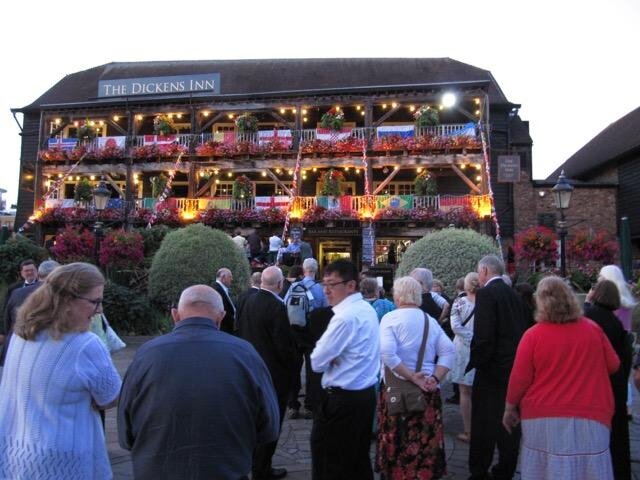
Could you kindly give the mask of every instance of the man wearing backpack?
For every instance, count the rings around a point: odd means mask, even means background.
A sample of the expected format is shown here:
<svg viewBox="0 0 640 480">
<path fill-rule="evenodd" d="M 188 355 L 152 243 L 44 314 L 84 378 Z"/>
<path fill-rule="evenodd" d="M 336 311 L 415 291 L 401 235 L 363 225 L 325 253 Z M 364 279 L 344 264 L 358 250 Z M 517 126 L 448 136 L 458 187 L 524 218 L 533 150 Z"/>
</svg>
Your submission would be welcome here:
<svg viewBox="0 0 640 480">
<path fill-rule="evenodd" d="M 301 383 L 300 373 L 304 359 L 306 378 L 310 378 L 311 372 L 309 355 L 314 346 L 309 338 L 307 320 L 307 315 L 312 311 L 318 308 L 327 307 L 328 303 L 322 287 L 316 280 L 318 269 L 318 262 L 312 258 L 306 258 L 302 265 L 304 276 L 301 281 L 293 283 L 285 296 L 285 301 L 292 333 L 296 346 L 296 355 L 294 365 L 294 376 L 287 404 L 287 417 L 293 419 L 302 417 L 308 419 L 312 418 L 310 399 L 307 387 L 305 391 L 304 409 L 301 416 L 299 410 L 301 405 L 298 399 Z"/>
</svg>

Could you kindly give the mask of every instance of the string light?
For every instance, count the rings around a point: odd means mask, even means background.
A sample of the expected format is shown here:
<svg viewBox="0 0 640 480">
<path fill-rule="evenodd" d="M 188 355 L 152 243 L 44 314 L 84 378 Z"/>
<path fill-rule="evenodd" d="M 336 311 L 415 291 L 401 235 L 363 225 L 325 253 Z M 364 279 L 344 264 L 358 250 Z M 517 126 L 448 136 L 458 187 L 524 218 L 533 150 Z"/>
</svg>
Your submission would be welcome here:
<svg viewBox="0 0 640 480">
<path fill-rule="evenodd" d="M 414 105 L 410 105 L 409 108 L 410 112 L 414 112 L 415 111 L 415 107 Z"/>
<path fill-rule="evenodd" d="M 365 112 L 363 111 L 361 111 L 361 116 L 364 116 L 365 114 Z"/>
<path fill-rule="evenodd" d="M 285 114 L 286 113 L 286 109 L 284 108 L 280 108 L 280 112 L 281 114 Z"/>
<path fill-rule="evenodd" d="M 175 116 L 179 119 L 182 119 L 182 115 L 183 114 L 179 113 Z"/>
<path fill-rule="evenodd" d="M 421 173 L 423 169 L 421 168 L 423 167 L 418 167 L 417 170 L 418 173 Z"/>
<path fill-rule="evenodd" d="M 205 172 L 201 170 L 199 173 L 199 175 L 201 178 L 205 176 Z"/>
<path fill-rule="evenodd" d="M 56 125 L 60 125 L 61 123 L 61 118 L 56 118 L 54 121 L 54 122 Z"/>
<path fill-rule="evenodd" d="M 386 109 L 387 108 L 387 104 L 385 103 L 382 104 L 382 109 Z"/>
<path fill-rule="evenodd" d="M 302 109 L 302 114 L 305 115 L 307 114 L 307 109 L 302 108 L 304 109 Z"/>
<path fill-rule="evenodd" d="M 118 115 L 114 115 L 113 117 L 113 121 L 116 122 L 117 122 L 121 119 L 120 118 Z"/>
<path fill-rule="evenodd" d="M 317 167 L 313 167 L 312 170 L 313 172 L 317 172 Z"/>
<path fill-rule="evenodd" d="M 303 121 L 305 124 L 308 120 L 308 118 L 307 117 L 303 117 Z"/>
<path fill-rule="evenodd" d="M 143 116 L 142 114 L 138 114 L 135 116 L 136 120 L 141 121 L 142 121 L 144 117 Z"/>
<path fill-rule="evenodd" d="M 202 112 L 204 113 L 202 113 L 204 117 L 208 117 L 210 114 L 210 112 L 206 110 L 204 111 Z"/>
<path fill-rule="evenodd" d="M 391 103 L 392 108 L 396 108 L 397 107 L 397 103 L 396 102 L 392 102 L 392 105 Z"/>
<path fill-rule="evenodd" d="M 340 111 L 341 109 L 342 108 L 338 105 L 336 105 L 335 108 L 336 111 Z"/>
<path fill-rule="evenodd" d="M 356 105 L 356 110 L 359 111 L 361 110 L 361 106 L 360 105 Z"/>
<path fill-rule="evenodd" d="M 267 172 L 266 171 L 262 171 L 262 174 L 261 172 L 262 177 L 266 177 L 267 176 Z"/>
<path fill-rule="evenodd" d="M 480 100 L 479 98 L 475 98 L 474 101 L 475 105 L 480 105 Z"/>
<path fill-rule="evenodd" d="M 95 175 L 91 175 L 90 178 L 91 181 L 95 181 L 96 178 Z"/>
<path fill-rule="evenodd" d="M 235 114 L 232 113 L 228 114 L 228 118 L 231 119 L 235 118 L 234 117 L 234 115 Z"/>
<path fill-rule="evenodd" d="M 482 178 L 481 175 L 477 175 L 476 177 L 476 181 L 479 182 L 483 179 Z"/>
<path fill-rule="evenodd" d="M 74 121 L 73 123 L 75 127 L 78 127 L 79 126 L 79 122 L 78 121 Z"/>
<path fill-rule="evenodd" d="M 232 173 L 230 170 L 227 174 L 227 177 L 230 178 L 232 177 Z"/>
</svg>

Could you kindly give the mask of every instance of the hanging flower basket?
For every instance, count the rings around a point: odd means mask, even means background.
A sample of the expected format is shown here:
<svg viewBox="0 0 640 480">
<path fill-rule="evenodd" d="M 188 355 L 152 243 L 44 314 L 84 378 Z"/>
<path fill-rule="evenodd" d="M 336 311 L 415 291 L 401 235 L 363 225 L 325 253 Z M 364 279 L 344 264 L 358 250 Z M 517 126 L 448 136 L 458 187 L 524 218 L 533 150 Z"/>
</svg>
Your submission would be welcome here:
<svg viewBox="0 0 640 480">
<path fill-rule="evenodd" d="M 344 175 L 342 172 L 332 169 L 330 169 L 321 176 L 320 193 L 324 196 L 330 196 L 339 197 L 341 194 L 340 186 L 340 182 L 345 181 Z"/>
<path fill-rule="evenodd" d="M 175 125 L 172 118 L 166 115 L 162 114 L 155 117 L 153 122 L 154 126 L 154 133 L 157 135 L 168 135 L 172 133 L 175 129 Z"/>
<path fill-rule="evenodd" d="M 86 140 L 91 140 L 95 138 L 96 134 L 95 129 L 89 124 L 89 120 L 86 120 L 83 124 L 79 126 L 76 135 L 79 141 Z"/>
<path fill-rule="evenodd" d="M 244 113 L 236 118 L 235 123 L 237 130 L 242 133 L 246 132 L 250 133 L 257 132 L 258 128 L 258 119 L 253 115 L 248 113 Z"/>
<path fill-rule="evenodd" d="M 252 198 L 253 194 L 253 184 L 249 178 L 244 175 L 241 175 L 235 179 L 232 189 L 232 198 L 239 200 L 246 200 Z"/>
<path fill-rule="evenodd" d="M 339 132 L 342 129 L 344 121 L 344 113 L 336 108 L 332 108 L 321 116 L 321 127 L 331 129 Z"/>
<path fill-rule="evenodd" d="M 422 105 L 414 114 L 414 118 L 416 122 L 416 126 L 419 127 L 435 126 L 440 124 L 439 115 L 438 110 L 431 107 L 427 105 Z"/>
<path fill-rule="evenodd" d="M 437 183 L 434 177 L 431 173 L 425 170 L 417 176 L 414 181 L 414 185 L 415 195 L 420 196 L 424 196 L 433 195 L 437 194 Z"/>
</svg>

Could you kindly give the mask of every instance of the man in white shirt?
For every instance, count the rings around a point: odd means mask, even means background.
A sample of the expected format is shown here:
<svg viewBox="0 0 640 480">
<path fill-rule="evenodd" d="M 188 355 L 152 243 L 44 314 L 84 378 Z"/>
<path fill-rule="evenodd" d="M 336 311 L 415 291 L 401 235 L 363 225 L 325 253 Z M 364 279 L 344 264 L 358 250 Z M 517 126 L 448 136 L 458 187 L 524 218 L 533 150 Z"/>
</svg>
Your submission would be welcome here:
<svg viewBox="0 0 640 480">
<path fill-rule="evenodd" d="M 354 479 L 373 480 L 369 451 L 374 412 L 376 403 L 374 386 L 378 379 L 380 361 L 379 340 L 379 327 L 376 312 L 358 291 L 358 273 L 356 267 L 348 260 L 339 260 L 329 264 L 324 270 L 323 287 L 328 302 L 333 308 L 334 314 L 326 331 L 318 341 L 311 355 L 311 364 L 314 371 L 323 373 L 322 380 L 323 393 L 314 415 L 311 443 L 313 479 Z"/>
<path fill-rule="evenodd" d="M 270 264 L 275 264 L 277 257 L 278 252 L 282 246 L 282 240 L 275 232 L 269 239 L 269 253 L 268 260 Z"/>
</svg>

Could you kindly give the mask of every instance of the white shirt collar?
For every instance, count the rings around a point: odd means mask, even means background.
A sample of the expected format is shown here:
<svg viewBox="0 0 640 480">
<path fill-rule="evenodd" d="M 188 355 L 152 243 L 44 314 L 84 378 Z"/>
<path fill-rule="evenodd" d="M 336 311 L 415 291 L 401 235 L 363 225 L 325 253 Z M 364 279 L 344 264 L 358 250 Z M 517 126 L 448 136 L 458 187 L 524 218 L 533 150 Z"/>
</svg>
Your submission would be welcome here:
<svg viewBox="0 0 640 480">
<path fill-rule="evenodd" d="M 338 304 L 332 307 L 335 315 L 349 308 L 349 306 L 358 301 L 363 299 L 361 292 L 355 292 L 349 295 Z"/>
</svg>

